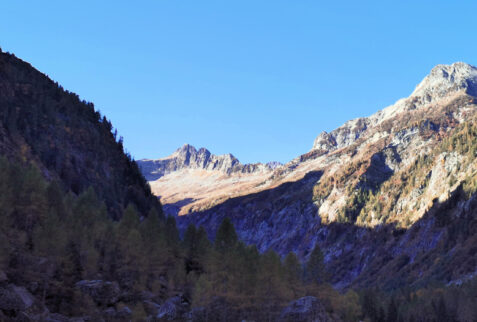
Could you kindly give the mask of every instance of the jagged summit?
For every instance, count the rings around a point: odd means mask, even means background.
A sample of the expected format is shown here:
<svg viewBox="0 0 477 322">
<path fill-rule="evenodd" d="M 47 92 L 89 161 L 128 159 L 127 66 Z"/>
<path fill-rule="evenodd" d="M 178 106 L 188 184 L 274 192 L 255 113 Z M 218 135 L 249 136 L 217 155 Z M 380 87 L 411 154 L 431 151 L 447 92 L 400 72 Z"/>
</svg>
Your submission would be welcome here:
<svg viewBox="0 0 477 322">
<path fill-rule="evenodd" d="M 193 146 L 187 143 L 185 143 L 185 144 L 176 150 L 175 152 L 182 153 L 187 152 L 193 150 L 191 151 L 196 151 L 196 148 Z"/>
<path fill-rule="evenodd" d="M 234 164 L 240 162 L 236 157 L 229 153 L 221 155 L 214 155 L 207 149 L 203 147 L 197 149 L 192 145 L 186 143 L 181 147 L 174 152 L 171 156 L 165 158 L 163 159 L 167 159 L 173 157 L 179 157 L 184 158 L 184 161 L 194 163 L 194 160 L 196 160 L 204 166 L 205 166 L 211 156 L 218 157 L 223 159 L 227 159 Z"/>
<path fill-rule="evenodd" d="M 398 100 L 395 104 L 387 107 L 368 117 L 363 117 L 348 121 L 338 128 L 330 132 L 323 132 L 318 135 L 313 144 L 312 150 L 317 150 L 330 151 L 345 147 L 350 145 L 360 138 L 367 134 L 371 129 L 387 120 L 400 114 L 412 110 L 416 110 L 437 102 L 445 98 L 460 94 L 466 94 L 472 96 L 477 96 L 477 68 L 469 64 L 461 62 L 457 62 L 450 65 L 437 65 L 431 71 L 416 87 L 409 97 Z"/>
<path fill-rule="evenodd" d="M 149 159 L 140 160 L 138 163 L 146 177 L 148 181 L 156 180 L 169 173 L 181 170 L 192 169 L 219 172 L 229 175 L 233 173 L 244 173 L 271 172 L 282 164 L 276 162 L 270 162 L 266 164 L 259 163 L 253 164 L 242 164 L 236 157 L 229 153 L 221 155 L 214 155 L 207 149 L 203 147 L 198 149 L 189 144 L 185 144 L 168 157 L 155 160 Z"/>
<path fill-rule="evenodd" d="M 173 155 L 185 155 L 189 153 L 196 153 L 197 151 L 197 150 L 194 146 L 187 143 L 185 143 L 172 154 Z M 209 152 L 208 150 L 204 148 L 200 148 L 199 150 L 205 149 L 208 153 Z"/>
<path fill-rule="evenodd" d="M 186 143 L 183 145 L 174 152 L 175 153 L 179 154 L 196 153 L 198 152 L 203 153 L 210 153 L 210 151 L 203 147 L 202 147 L 198 149 L 192 145 Z"/>
<path fill-rule="evenodd" d="M 457 62 L 450 65 L 436 65 L 431 71 L 416 88 L 410 97 L 422 97 L 426 99 L 430 102 L 433 99 L 442 97 L 447 95 L 451 92 L 464 91 L 468 94 L 474 96 L 477 94 L 477 68 L 471 65 L 461 62 Z"/>
</svg>

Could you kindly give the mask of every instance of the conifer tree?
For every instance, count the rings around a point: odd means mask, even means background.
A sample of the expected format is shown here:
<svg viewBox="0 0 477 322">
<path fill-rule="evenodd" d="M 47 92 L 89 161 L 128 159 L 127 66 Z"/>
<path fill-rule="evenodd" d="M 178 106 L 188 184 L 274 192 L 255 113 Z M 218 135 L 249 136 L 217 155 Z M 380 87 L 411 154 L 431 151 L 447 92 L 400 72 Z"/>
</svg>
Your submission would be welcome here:
<svg viewBox="0 0 477 322">
<path fill-rule="evenodd" d="M 131 230 L 134 230 L 139 228 L 140 220 L 137 211 L 132 204 L 129 204 L 125 210 L 118 227 L 119 238 L 122 239 L 127 238 L 128 235 Z"/>
<path fill-rule="evenodd" d="M 170 216 L 169 215 L 166 219 L 164 231 L 167 243 L 173 248 L 177 248 L 180 239 L 179 236 L 179 232 L 176 225 L 176 221 L 174 217 Z"/>
<path fill-rule="evenodd" d="M 66 286 L 73 287 L 75 283 L 82 279 L 84 270 L 81 258 L 81 255 L 77 245 L 71 240 L 66 246 L 64 254 L 65 255 L 62 262 L 62 280 L 65 282 Z"/>
<path fill-rule="evenodd" d="M 66 245 L 67 238 L 64 226 L 55 212 L 51 212 L 43 222 L 35 227 L 33 235 L 33 243 L 35 252 L 43 256 L 50 257 L 51 260 L 56 261 L 61 255 Z"/>
<path fill-rule="evenodd" d="M 272 250 L 270 250 L 260 256 L 260 266 L 258 274 L 257 288 L 264 315 L 267 320 L 271 320 L 276 312 L 277 310 L 276 305 L 283 305 L 289 298 L 288 290 L 285 283 L 280 258 L 277 253 Z"/>
<path fill-rule="evenodd" d="M 182 243 L 185 251 L 186 261 L 186 268 L 187 272 L 191 271 L 195 271 L 199 272 L 203 271 L 205 263 L 205 257 L 207 256 L 208 250 L 210 246 L 210 242 L 205 231 L 205 230 L 202 226 L 197 230 L 194 224 L 190 224 L 184 234 L 183 242 Z"/>
<path fill-rule="evenodd" d="M 144 241 L 145 246 L 149 248 L 158 247 L 157 244 L 162 236 L 161 231 L 161 226 L 158 213 L 154 208 L 151 208 L 146 219 L 141 223 L 140 228 L 141 234 Z"/>
<path fill-rule="evenodd" d="M 216 234 L 215 243 L 215 249 L 222 253 L 232 250 L 237 244 L 238 238 L 235 229 L 230 219 L 227 216 L 222 222 Z"/>
<path fill-rule="evenodd" d="M 210 250 L 211 244 L 206 231 L 204 227 L 200 226 L 197 231 L 196 236 L 196 247 L 198 256 L 203 258 L 207 255 L 209 250 Z"/>
<path fill-rule="evenodd" d="M 364 292 L 362 303 L 363 311 L 363 313 L 372 321 L 378 321 L 379 311 L 377 304 L 377 299 L 376 295 L 374 291 L 370 289 L 369 289 Z"/>
<path fill-rule="evenodd" d="M 50 212 L 54 212 L 59 218 L 66 217 L 66 209 L 63 198 L 64 194 L 61 188 L 59 183 L 55 180 L 50 183 L 47 188 L 46 194 L 48 209 Z"/>
<path fill-rule="evenodd" d="M 326 273 L 324 263 L 324 257 L 320 247 L 317 242 L 310 255 L 307 263 L 306 264 L 305 272 L 306 276 L 306 280 L 316 283 L 322 283 L 326 281 Z"/>
<path fill-rule="evenodd" d="M 449 321 L 450 321 L 450 317 L 448 313 L 447 306 L 445 302 L 444 298 L 441 294 L 437 303 L 433 301 L 432 306 L 433 306 L 436 317 L 436 321 L 440 322 Z"/>
<path fill-rule="evenodd" d="M 78 247 L 93 247 L 95 235 L 97 234 L 96 227 L 101 220 L 106 220 L 107 214 L 103 213 L 104 209 L 99 201 L 93 188 L 90 187 L 78 196 L 78 197 L 74 202 L 72 211 L 70 217 L 66 220 L 71 230 L 71 239 L 74 240 Z"/>
<path fill-rule="evenodd" d="M 142 244 L 141 248 L 145 258 L 143 259 L 144 263 L 145 275 L 144 280 L 149 290 L 156 290 L 160 288 L 158 281 L 160 274 L 165 271 L 165 264 L 167 256 L 167 248 L 158 213 L 155 209 L 151 208 L 147 217 L 140 225 L 140 231 L 142 239 Z"/>
<path fill-rule="evenodd" d="M 183 240 L 182 243 L 184 247 L 186 250 L 186 255 L 187 257 L 191 257 L 194 252 L 195 254 L 196 250 L 196 234 L 197 234 L 195 225 L 191 223 L 192 224 L 189 224 L 184 234 Z"/>
<path fill-rule="evenodd" d="M 379 322 L 385 322 L 386 320 L 386 315 L 385 310 L 383 306 L 380 306 L 379 309 L 377 319 L 374 321 Z"/>
<path fill-rule="evenodd" d="M 284 260 L 283 267 L 284 265 L 285 278 L 287 282 L 288 286 L 293 293 L 294 297 L 298 298 L 299 296 L 301 280 L 300 279 L 302 275 L 302 267 L 298 259 L 298 258 L 294 252 L 289 252 Z"/>
<path fill-rule="evenodd" d="M 192 303 L 193 307 L 204 307 L 206 312 L 206 321 L 208 320 L 209 310 L 210 310 L 209 306 L 215 293 L 211 282 L 208 275 L 202 274 L 198 279 L 195 285 L 194 290 L 192 296 Z"/>
<path fill-rule="evenodd" d="M 390 322 L 397 322 L 398 320 L 398 309 L 394 297 L 392 297 L 389 303 L 388 309 L 387 312 L 387 321 Z"/>
</svg>

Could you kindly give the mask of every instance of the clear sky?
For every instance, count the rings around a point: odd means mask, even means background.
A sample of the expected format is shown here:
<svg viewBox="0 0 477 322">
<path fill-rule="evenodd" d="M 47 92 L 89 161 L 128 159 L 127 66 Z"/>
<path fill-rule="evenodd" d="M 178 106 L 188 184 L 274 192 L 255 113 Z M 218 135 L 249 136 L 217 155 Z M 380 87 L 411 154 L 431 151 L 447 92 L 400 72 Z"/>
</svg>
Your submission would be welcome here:
<svg viewBox="0 0 477 322">
<path fill-rule="evenodd" d="M 217 154 L 232 153 L 243 162 L 287 161 L 309 150 L 315 137 L 323 130 L 330 131 L 349 119 L 369 115 L 409 94 L 434 65 L 459 61 L 477 64 L 477 1 L 308 1 L 304 0 L 238 1 L 159 1 L 15 1 L 0 1 L 0 45 L 3 50 L 12 52 L 84 99 L 93 102 L 99 110 L 109 118 L 124 138 L 125 146 L 135 158 L 158 158 L 168 155 L 185 143 L 207 148 Z"/>
</svg>

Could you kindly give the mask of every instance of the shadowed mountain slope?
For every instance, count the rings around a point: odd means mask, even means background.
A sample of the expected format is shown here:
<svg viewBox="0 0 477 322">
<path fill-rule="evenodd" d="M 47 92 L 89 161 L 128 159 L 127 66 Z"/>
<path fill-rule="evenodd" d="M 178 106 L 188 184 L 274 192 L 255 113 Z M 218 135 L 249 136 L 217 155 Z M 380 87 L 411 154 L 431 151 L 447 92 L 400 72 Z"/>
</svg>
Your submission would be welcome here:
<svg viewBox="0 0 477 322">
<path fill-rule="evenodd" d="M 104 200 L 112 217 L 120 218 L 122 209 L 131 202 L 145 215 L 151 207 L 161 209 L 156 197 L 152 195 L 149 187 L 132 158 L 123 152 L 122 139 L 113 134 L 111 123 L 97 111 L 92 103 L 81 101 L 77 95 L 67 91 L 27 63 L 10 54 L 0 52 L 0 154 L 7 156 L 12 161 L 26 161 L 35 163 L 41 170 L 44 176 L 50 180 L 57 179 L 69 190 L 77 195 L 92 185 L 100 198 Z"/>
</svg>

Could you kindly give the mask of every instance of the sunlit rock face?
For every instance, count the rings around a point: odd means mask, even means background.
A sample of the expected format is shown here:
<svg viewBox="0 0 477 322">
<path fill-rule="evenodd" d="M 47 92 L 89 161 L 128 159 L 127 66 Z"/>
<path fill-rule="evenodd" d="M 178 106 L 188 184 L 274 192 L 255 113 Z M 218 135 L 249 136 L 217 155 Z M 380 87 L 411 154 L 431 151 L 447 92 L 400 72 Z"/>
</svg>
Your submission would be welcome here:
<svg viewBox="0 0 477 322">
<path fill-rule="evenodd" d="M 160 196 L 162 201 L 166 203 L 165 208 L 169 209 L 172 214 L 185 214 L 205 208 L 254 188 L 268 178 L 276 170 L 283 166 L 277 162 L 250 164 L 243 164 L 231 154 L 215 155 L 204 148 L 197 149 L 189 144 L 185 144 L 171 155 L 165 158 L 154 160 L 139 160 L 138 164 L 146 178 L 150 183 L 153 192 Z"/>
<path fill-rule="evenodd" d="M 462 62 L 458 62 L 451 65 L 439 65 L 433 68 L 430 73 L 423 80 L 409 97 L 400 100 L 394 104 L 376 113 L 369 117 L 360 118 L 346 122 L 345 124 L 329 133 L 323 132 L 316 138 L 312 149 L 334 150 L 348 146 L 368 132 L 372 132 L 375 126 L 401 113 L 422 108 L 427 106 L 432 103 L 436 103 L 440 100 L 461 93 L 473 96 L 477 96 L 477 68 L 471 65 Z"/>
</svg>

